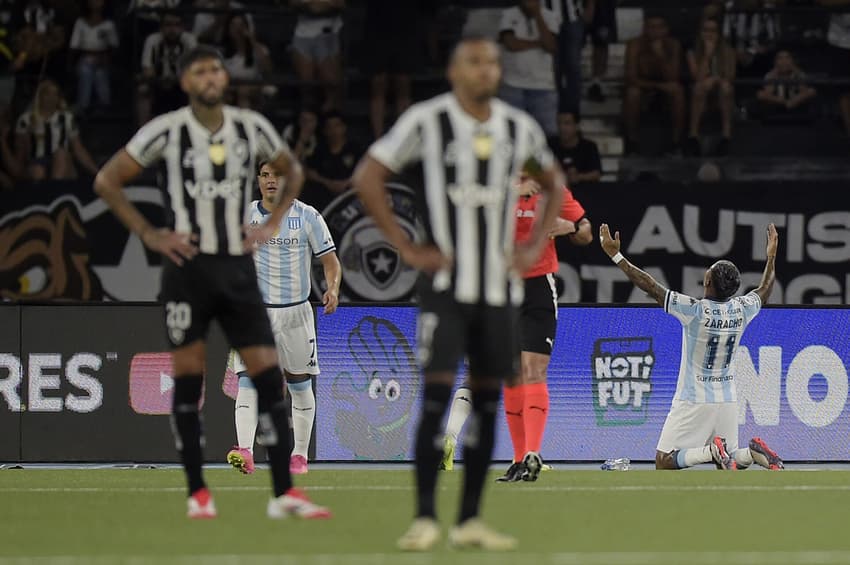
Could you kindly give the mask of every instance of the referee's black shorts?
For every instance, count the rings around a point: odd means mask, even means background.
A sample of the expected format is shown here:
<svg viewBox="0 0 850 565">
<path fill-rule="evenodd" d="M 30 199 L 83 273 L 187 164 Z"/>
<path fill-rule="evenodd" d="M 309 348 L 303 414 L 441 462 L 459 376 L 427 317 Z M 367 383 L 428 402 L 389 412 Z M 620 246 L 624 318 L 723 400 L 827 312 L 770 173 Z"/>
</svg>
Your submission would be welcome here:
<svg viewBox="0 0 850 565">
<path fill-rule="evenodd" d="M 484 304 L 463 304 L 456 301 L 450 292 L 435 292 L 429 289 L 420 291 L 419 296 L 420 311 L 417 326 L 419 361 L 424 372 L 457 372 L 465 354 L 469 365 L 469 373 L 472 377 L 506 379 L 519 375 L 518 310 L 513 306 L 491 306 Z"/>
<path fill-rule="evenodd" d="M 520 312 L 520 324 L 521 350 L 551 356 L 556 332 L 557 314 L 557 293 L 553 275 L 549 274 L 525 279 L 525 296 Z"/>
<path fill-rule="evenodd" d="M 165 306 L 166 334 L 172 349 L 188 345 L 199 339 L 206 339 L 211 321 L 217 319 L 232 347 L 237 349 L 250 346 L 274 346 L 275 342 L 261 294 L 258 287 L 254 263 L 251 255 L 233 256 L 199 255 L 179 266 L 168 260 L 164 261 L 160 299 Z"/>
</svg>

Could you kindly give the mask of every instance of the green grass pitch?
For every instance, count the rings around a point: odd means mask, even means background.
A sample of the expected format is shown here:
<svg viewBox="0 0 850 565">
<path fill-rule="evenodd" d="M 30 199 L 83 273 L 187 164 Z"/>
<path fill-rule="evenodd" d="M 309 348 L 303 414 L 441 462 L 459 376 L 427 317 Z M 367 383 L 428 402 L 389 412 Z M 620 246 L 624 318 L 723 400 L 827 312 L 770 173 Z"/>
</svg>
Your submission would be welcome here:
<svg viewBox="0 0 850 565">
<path fill-rule="evenodd" d="M 512 555 L 450 550 L 443 545 L 431 554 L 403 554 L 395 551 L 395 540 L 410 523 L 413 499 L 412 470 L 315 469 L 298 481 L 316 501 L 332 507 L 336 517 L 325 522 L 267 520 L 264 509 L 269 495 L 269 475 L 264 469 L 249 477 L 221 468 L 206 472 L 220 514 L 217 520 L 197 522 L 186 520 L 183 471 L 172 469 L 0 470 L 0 565 L 27 564 L 99 565 L 157 563 L 318 565 L 499 564 L 717 564 L 850 563 L 850 535 L 846 532 L 850 507 L 850 471 L 619 472 L 557 470 L 543 474 L 537 484 L 488 484 L 483 517 L 492 525 L 520 538 L 520 550 Z M 441 474 L 438 510 L 447 529 L 456 513 L 462 470 Z"/>
</svg>

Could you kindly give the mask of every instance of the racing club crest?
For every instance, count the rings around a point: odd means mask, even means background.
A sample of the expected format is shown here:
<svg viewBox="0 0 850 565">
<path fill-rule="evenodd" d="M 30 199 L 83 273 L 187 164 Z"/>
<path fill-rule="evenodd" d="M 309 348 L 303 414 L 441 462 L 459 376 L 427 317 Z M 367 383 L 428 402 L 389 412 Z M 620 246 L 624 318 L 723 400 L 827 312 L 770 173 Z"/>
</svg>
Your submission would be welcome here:
<svg viewBox="0 0 850 565">
<path fill-rule="evenodd" d="M 411 299 L 418 273 L 402 262 L 397 251 L 385 241 L 384 236 L 365 212 L 361 203 L 354 192 L 348 191 L 338 197 L 322 212 L 336 245 L 345 276 L 342 281 L 341 298 L 350 301 L 405 301 Z M 391 206 L 400 225 L 414 241 L 421 241 L 421 223 L 418 215 L 413 191 L 405 185 L 394 183 L 387 183 Z M 312 274 L 313 294 L 320 299 L 325 289 L 323 269 L 320 263 L 314 263 Z"/>
</svg>

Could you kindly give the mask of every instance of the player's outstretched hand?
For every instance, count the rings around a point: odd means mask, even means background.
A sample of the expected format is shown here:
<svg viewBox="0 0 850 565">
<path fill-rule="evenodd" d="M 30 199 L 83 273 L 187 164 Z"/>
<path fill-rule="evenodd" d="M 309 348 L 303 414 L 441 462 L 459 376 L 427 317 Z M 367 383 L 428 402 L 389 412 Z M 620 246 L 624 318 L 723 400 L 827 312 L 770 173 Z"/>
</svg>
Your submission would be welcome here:
<svg viewBox="0 0 850 565">
<path fill-rule="evenodd" d="M 179 266 L 183 266 L 184 260 L 190 260 L 198 253 L 198 249 L 194 244 L 198 239 L 197 235 L 191 234 L 181 234 L 167 228 L 161 228 L 157 229 L 149 229 L 142 233 L 141 240 L 150 249 L 160 253 Z"/>
<path fill-rule="evenodd" d="M 324 308 L 324 314 L 332 314 L 336 311 L 339 301 L 339 299 L 337 291 L 329 289 L 324 293 L 322 301 Z"/>
<path fill-rule="evenodd" d="M 242 228 L 245 235 L 243 242 L 243 247 L 246 252 L 251 252 L 256 248 L 258 244 L 268 241 L 274 234 L 275 228 L 267 222 L 268 223 L 257 225 L 246 225 Z"/>
<path fill-rule="evenodd" d="M 450 267 L 452 262 L 450 258 L 446 256 L 434 245 L 426 245 L 410 243 L 403 248 L 400 248 L 399 251 L 402 261 L 408 265 L 420 271 L 428 273 L 433 273 L 442 269 Z"/>
<path fill-rule="evenodd" d="M 549 239 L 553 239 L 559 236 L 568 235 L 578 232 L 574 222 L 559 217 L 557 218 L 555 224 L 548 234 Z"/>
<path fill-rule="evenodd" d="M 777 253 L 778 243 L 778 234 L 775 226 L 773 223 L 769 223 L 767 231 L 767 236 L 766 255 L 769 257 L 775 257 Z"/>
<path fill-rule="evenodd" d="M 620 235 L 618 230 L 612 238 L 608 225 L 604 223 L 600 225 L 600 243 L 603 249 L 610 258 L 620 252 Z"/>
</svg>

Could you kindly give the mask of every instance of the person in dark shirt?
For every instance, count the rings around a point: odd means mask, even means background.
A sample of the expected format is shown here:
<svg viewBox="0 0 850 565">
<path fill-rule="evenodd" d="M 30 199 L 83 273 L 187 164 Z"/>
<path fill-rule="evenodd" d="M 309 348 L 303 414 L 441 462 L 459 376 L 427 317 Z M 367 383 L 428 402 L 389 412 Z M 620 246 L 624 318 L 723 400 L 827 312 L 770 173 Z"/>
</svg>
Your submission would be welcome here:
<svg viewBox="0 0 850 565">
<path fill-rule="evenodd" d="M 342 114 L 336 111 L 324 114 L 323 125 L 324 139 L 320 142 L 314 153 L 306 162 L 307 176 L 309 185 L 305 191 L 304 201 L 321 211 L 337 196 L 350 188 L 352 174 L 356 165 L 363 153 L 362 148 L 348 138 L 347 124 Z"/>
<path fill-rule="evenodd" d="M 579 118 L 578 114 L 573 111 L 559 112 L 557 120 L 558 136 L 550 139 L 549 143 L 552 150 L 567 175 L 569 186 L 573 189 L 576 185 L 593 182 L 599 182 L 601 178 L 601 161 L 597 145 L 592 141 L 584 138 L 578 128 Z"/>
</svg>

